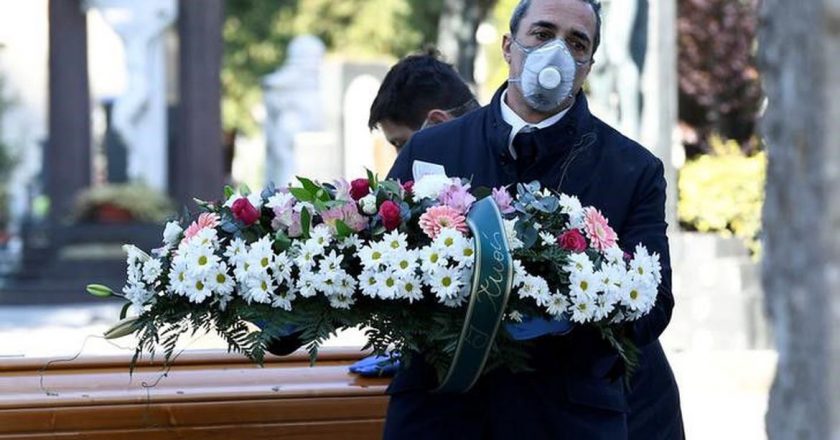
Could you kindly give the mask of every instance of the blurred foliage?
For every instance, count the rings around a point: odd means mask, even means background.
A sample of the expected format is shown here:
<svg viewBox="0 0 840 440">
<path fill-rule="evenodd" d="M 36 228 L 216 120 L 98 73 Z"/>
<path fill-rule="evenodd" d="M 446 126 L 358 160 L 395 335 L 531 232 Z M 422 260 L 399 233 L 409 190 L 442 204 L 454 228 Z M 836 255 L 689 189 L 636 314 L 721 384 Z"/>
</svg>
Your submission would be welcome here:
<svg viewBox="0 0 840 440">
<path fill-rule="evenodd" d="M 727 236 L 736 236 L 743 239 L 752 253 L 757 256 L 760 252 L 759 236 L 761 225 L 761 212 L 764 199 L 764 187 L 766 172 L 766 153 L 762 151 L 750 156 L 745 155 L 736 141 L 722 141 L 719 136 L 711 136 L 710 141 L 711 154 L 701 156 L 686 163 L 679 173 L 679 201 L 678 212 L 680 223 L 684 228 L 704 232 L 715 232 Z"/>
<path fill-rule="evenodd" d="M 696 132 L 686 147 L 689 158 L 710 151 L 710 139 L 713 134 L 719 134 L 725 138 L 736 140 L 748 155 L 760 147 L 760 143 L 754 141 L 756 121 L 763 99 L 755 56 L 756 50 L 756 31 L 758 19 L 758 0 L 678 0 L 678 69 L 679 91 L 679 118 Z"/>
<path fill-rule="evenodd" d="M 74 216 L 77 220 L 88 221 L 96 221 L 103 207 L 117 208 L 130 214 L 132 220 L 156 223 L 162 223 L 175 214 L 174 204 L 165 194 L 142 184 L 131 183 L 129 184 L 109 184 L 88 188 L 80 194 L 76 202 Z"/>
<path fill-rule="evenodd" d="M 258 129 L 252 112 L 261 101 L 261 78 L 279 67 L 284 61 L 287 45 L 294 36 L 309 33 L 322 39 L 330 51 L 353 56 L 357 58 L 400 57 L 420 49 L 424 44 L 435 43 L 442 0 L 394 0 L 382 1 L 354 0 L 227 0 L 223 32 L 224 44 L 224 55 L 222 75 L 223 97 L 223 118 L 226 131 L 237 129 L 248 134 Z"/>
</svg>

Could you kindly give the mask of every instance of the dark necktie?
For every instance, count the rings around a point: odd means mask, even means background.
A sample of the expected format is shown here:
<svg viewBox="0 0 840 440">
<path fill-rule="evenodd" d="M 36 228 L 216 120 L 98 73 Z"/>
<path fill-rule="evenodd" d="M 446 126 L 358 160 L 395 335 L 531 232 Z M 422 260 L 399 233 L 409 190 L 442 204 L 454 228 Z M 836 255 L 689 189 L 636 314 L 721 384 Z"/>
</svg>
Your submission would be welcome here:
<svg viewBox="0 0 840 440">
<path fill-rule="evenodd" d="M 525 131 L 529 129 L 526 128 L 516 134 L 513 140 L 513 146 L 517 156 L 516 163 L 516 167 L 519 174 L 522 175 L 526 169 L 533 165 L 537 156 L 538 149 L 536 139 L 536 130 Z"/>
</svg>

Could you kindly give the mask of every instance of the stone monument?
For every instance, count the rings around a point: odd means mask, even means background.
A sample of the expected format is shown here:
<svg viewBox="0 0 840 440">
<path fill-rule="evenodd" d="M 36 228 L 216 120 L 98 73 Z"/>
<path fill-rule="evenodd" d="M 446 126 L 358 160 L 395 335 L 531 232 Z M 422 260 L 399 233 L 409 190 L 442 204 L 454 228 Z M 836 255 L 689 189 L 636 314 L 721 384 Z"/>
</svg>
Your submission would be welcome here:
<svg viewBox="0 0 840 440">
<path fill-rule="evenodd" d="M 121 38 L 124 43 L 127 75 L 127 90 L 115 100 L 113 110 L 113 126 L 126 146 L 128 155 L 127 172 L 129 180 L 140 181 L 163 192 L 167 189 L 168 171 L 165 50 L 166 31 L 177 18 L 178 4 L 176 0 L 85 0 L 83 8 L 98 10 L 105 20 Z"/>
</svg>

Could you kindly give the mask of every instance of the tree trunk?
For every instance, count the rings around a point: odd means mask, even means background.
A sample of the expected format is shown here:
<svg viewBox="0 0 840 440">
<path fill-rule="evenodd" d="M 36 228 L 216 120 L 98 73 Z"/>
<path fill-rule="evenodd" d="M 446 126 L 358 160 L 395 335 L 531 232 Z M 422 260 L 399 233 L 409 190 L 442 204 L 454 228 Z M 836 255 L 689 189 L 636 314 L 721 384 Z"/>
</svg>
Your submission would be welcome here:
<svg viewBox="0 0 840 440">
<path fill-rule="evenodd" d="M 762 122 L 769 157 L 764 218 L 765 247 L 763 279 L 768 313 L 773 323 L 779 358 L 777 373 L 772 388 L 766 421 L 769 439 L 840 440 L 840 285 L 840 131 L 840 74 L 835 61 L 840 58 L 840 0 L 814 0 L 808 1 L 762 0 L 759 55 L 769 105 Z"/>
<path fill-rule="evenodd" d="M 497 0 L 444 0 L 439 23 L 438 48 L 443 54 L 447 61 L 452 62 L 456 69 L 465 81 L 475 85 L 474 72 L 474 65 L 478 47 L 476 39 L 476 32 L 478 27 L 491 11 Z"/>
</svg>

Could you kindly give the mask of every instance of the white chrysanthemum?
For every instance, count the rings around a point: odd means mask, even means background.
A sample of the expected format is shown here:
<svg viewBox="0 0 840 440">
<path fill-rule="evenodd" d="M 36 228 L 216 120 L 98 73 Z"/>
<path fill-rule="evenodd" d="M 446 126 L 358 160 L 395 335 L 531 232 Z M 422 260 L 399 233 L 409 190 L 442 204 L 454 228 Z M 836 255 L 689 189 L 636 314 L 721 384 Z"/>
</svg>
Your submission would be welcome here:
<svg viewBox="0 0 840 440">
<path fill-rule="evenodd" d="M 377 202 L 376 198 L 373 194 L 369 194 L 359 199 L 358 204 L 363 213 L 369 215 L 373 215 L 377 213 Z"/>
<path fill-rule="evenodd" d="M 127 262 L 129 265 L 133 265 L 144 262 L 150 258 L 150 256 L 136 246 L 128 244 L 126 244 L 121 247 L 127 253 Z"/>
<path fill-rule="evenodd" d="M 214 249 L 218 248 L 218 234 L 215 228 L 203 228 L 193 237 L 189 241 L 190 246 L 206 246 L 210 247 Z"/>
<path fill-rule="evenodd" d="M 336 277 L 335 294 L 338 295 L 352 296 L 356 290 L 357 284 L 356 279 L 345 272 L 341 271 Z"/>
<path fill-rule="evenodd" d="M 310 235 L 310 241 L 311 241 L 321 247 L 322 249 L 328 247 L 332 240 L 330 228 L 324 224 L 319 224 L 311 230 Z"/>
<path fill-rule="evenodd" d="M 519 294 L 521 298 L 529 298 L 534 299 L 537 304 L 542 307 L 545 307 L 550 300 L 550 293 L 548 283 L 544 278 L 538 276 L 526 275 L 522 285 L 519 290 Z"/>
<path fill-rule="evenodd" d="M 306 272 L 311 271 L 317 262 L 316 258 L 322 253 L 323 249 L 315 245 L 306 245 L 306 244 L 298 249 L 298 253 L 294 260 L 295 265 L 299 268 L 301 272 Z"/>
<path fill-rule="evenodd" d="M 361 240 L 357 234 L 351 234 L 338 242 L 338 248 L 342 250 L 353 248 L 354 249 L 360 249 L 363 244 Z"/>
<path fill-rule="evenodd" d="M 446 298 L 440 302 L 445 306 L 455 308 L 459 307 L 466 303 L 469 297 L 471 289 L 469 285 L 462 285 L 454 297 Z"/>
<path fill-rule="evenodd" d="M 653 302 L 655 301 L 656 289 L 649 283 L 637 278 L 631 278 L 625 282 L 620 291 L 619 298 L 622 305 L 633 311 L 640 311 L 645 310 L 652 306 Z"/>
<path fill-rule="evenodd" d="M 517 250 L 523 247 L 524 243 L 519 238 L 515 230 L 516 220 L 512 219 L 503 219 L 504 227 L 506 235 L 508 240 L 508 244 L 511 251 Z"/>
<path fill-rule="evenodd" d="M 571 313 L 570 320 L 577 323 L 585 323 L 591 321 L 594 315 L 595 309 L 596 308 L 595 299 L 587 296 L 572 297 L 572 304 L 569 309 Z"/>
<path fill-rule="evenodd" d="M 598 277 L 594 272 L 589 271 L 571 272 L 569 279 L 569 283 L 570 295 L 575 298 L 582 297 L 595 298 L 599 291 L 603 291 L 603 288 Z"/>
<path fill-rule="evenodd" d="M 392 269 L 399 274 L 400 277 L 407 276 L 411 276 L 415 274 L 419 266 L 418 261 L 418 255 L 416 250 L 394 250 L 388 257 L 388 267 Z"/>
<path fill-rule="evenodd" d="M 381 242 L 375 242 L 361 248 L 358 254 L 364 268 L 377 268 L 380 264 L 384 264 L 387 253 L 385 245 Z"/>
<path fill-rule="evenodd" d="M 593 321 L 600 321 L 606 319 L 613 310 L 614 310 L 616 303 L 610 295 L 599 295 L 595 301 L 595 308 L 593 311 Z"/>
<path fill-rule="evenodd" d="M 421 269 L 427 275 L 433 272 L 439 268 L 447 264 L 446 256 L 441 253 L 441 251 L 432 246 L 421 248 L 420 253 Z"/>
<path fill-rule="evenodd" d="M 458 253 L 458 249 L 464 244 L 461 242 L 467 239 L 458 231 L 452 228 L 442 228 L 438 236 L 432 241 L 432 247 L 436 248 L 441 251 L 442 254 L 448 257 L 453 257 Z"/>
<path fill-rule="evenodd" d="M 521 261 L 517 259 L 513 259 L 513 273 L 512 288 L 517 288 L 521 287 L 524 283 L 528 274 L 523 265 Z"/>
<path fill-rule="evenodd" d="M 226 263 L 222 262 L 216 266 L 214 271 L 209 274 L 206 281 L 209 289 L 222 296 L 227 296 L 233 293 L 235 286 L 235 282 L 228 272 L 228 267 Z"/>
<path fill-rule="evenodd" d="M 214 270 L 216 266 L 220 261 L 219 257 L 215 254 L 213 249 L 208 246 L 200 246 L 191 246 L 187 254 L 186 255 L 190 276 L 194 278 L 203 278 L 210 272 Z"/>
<path fill-rule="evenodd" d="M 359 276 L 359 285 L 361 289 L 363 295 L 373 298 L 377 298 L 377 287 L 378 283 L 377 274 L 379 272 L 369 269 L 362 272 Z"/>
<path fill-rule="evenodd" d="M 271 209 L 278 208 L 283 208 L 291 204 L 290 202 L 294 202 L 295 199 L 293 195 L 289 193 L 278 192 L 267 199 L 266 207 Z"/>
<path fill-rule="evenodd" d="M 211 296 L 212 292 L 208 286 L 205 279 L 202 277 L 190 277 L 187 284 L 186 296 L 192 303 L 201 303 L 209 297 Z"/>
<path fill-rule="evenodd" d="M 396 298 L 397 293 L 399 286 L 400 277 L 392 270 L 386 270 L 375 274 L 376 280 L 377 297 L 384 299 L 392 299 Z"/>
<path fill-rule="evenodd" d="M 584 223 L 585 213 L 579 199 L 575 196 L 570 196 L 562 193 L 559 198 L 560 212 L 569 216 L 569 227 L 571 228 L 580 229 Z"/>
<path fill-rule="evenodd" d="M 640 244 L 635 247 L 633 258 L 630 262 L 630 268 L 633 276 L 645 280 L 650 280 L 657 284 L 661 283 L 661 267 L 658 253 L 650 254 L 644 246 Z"/>
<path fill-rule="evenodd" d="M 567 311 L 569 307 L 569 302 L 564 294 L 557 293 L 551 294 L 547 303 L 547 312 L 551 315 L 557 318 L 561 318 Z"/>
<path fill-rule="evenodd" d="M 183 258 L 179 259 L 177 257 L 173 261 L 169 275 L 169 283 L 168 290 L 172 293 L 182 296 L 186 294 L 188 278 L 188 268 L 186 262 Z"/>
<path fill-rule="evenodd" d="M 275 308 L 281 308 L 287 311 L 292 311 L 292 301 L 297 298 L 294 293 L 290 291 L 282 291 L 271 297 L 271 306 Z"/>
<path fill-rule="evenodd" d="M 343 309 L 349 309 L 355 303 L 355 299 L 350 295 L 342 294 L 338 294 L 329 297 L 330 306 L 334 308 Z"/>
<path fill-rule="evenodd" d="M 183 230 L 179 223 L 175 221 L 171 221 L 166 224 L 163 234 L 163 240 L 164 244 L 168 247 L 172 247 L 176 245 L 183 231 Z"/>
<path fill-rule="evenodd" d="M 319 263 L 320 271 L 327 273 L 336 272 L 341 271 L 341 265 L 343 261 L 343 254 L 338 253 L 334 250 L 331 250 L 329 254 L 324 256 L 323 258 Z"/>
<path fill-rule="evenodd" d="M 460 240 L 453 252 L 452 256 L 456 262 L 458 262 L 459 266 L 468 267 L 472 267 L 475 259 L 475 252 L 473 240 L 464 238 L 465 239 Z"/>
<path fill-rule="evenodd" d="M 551 247 L 556 246 L 557 242 L 555 236 L 549 232 L 544 231 L 539 233 L 539 236 L 543 245 L 547 247 Z"/>
<path fill-rule="evenodd" d="M 456 299 L 463 284 L 461 277 L 461 271 L 456 268 L 440 267 L 430 274 L 428 281 L 433 293 L 439 300 L 444 301 L 448 299 Z"/>
<path fill-rule="evenodd" d="M 420 280 L 415 276 L 406 276 L 408 277 L 401 278 L 398 283 L 398 288 L 397 297 L 400 298 L 408 299 L 410 303 L 422 300 L 423 296 Z"/>
<path fill-rule="evenodd" d="M 248 249 L 246 244 L 244 240 L 238 237 L 232 240 L 228 245 L 224 253 L 224 255 L 228 260 L 231 264 L 235 265 L 240 263 L 247 257 Z"/>
<path fill-rule="evenodd" d="M 432 199 L 437 199 L 442 191 L 452 183 L 453 180 L 441 174 L 431 174 L 422 177 L 415 182 L 412 190 L 415 200 L 419 200 L 427 198 Z"/>
<path fill-rule="evenodd" d="M 287 283 L 291 281 L 291 275 L 293 266 L 293 262 L 288 256 L 288 254 L 284 251 L 274 256 L 274 264 L 271 269 L 278 284 Z"/>
<path fill-rule="evenodd" d="M 606 249 L 603 253 L 608 263 L 613 264 L 618 264 L 623 262 L 624 256 L 624 252 L 619 246 L 615 245 Z"/>
<path fill-rule="evenodd" d="M 135 283 L 129 282 L 122 290 L 125 298 L 135 305 L 140 306 L 145 304 L 154 297 L 154 291 L 145 287 L 145 286 L 139 283 Z"/>
<path fill-rule="evenodd" d="M 243 294 L 243 298 L 250 304 L 251 302 L 264 303 L 270 303 L 272 294 L 276 287 L 272 278 L 268 273 L 261 273 L 251 277 L 245 287 Z"/>
<path fill-rule="evenodd" d="M 316 285 L 318 278 L 317 274 L 307 271 L 301 273 L 300 276 L 295 285 L 298 290 L 298 292 L 302 297 L 307 298 L 315 296 L 317 294 Z"/>
<path fill-rule="evenodd" d="M 156 259 L 150 259 L 143 263 L 142 275 L 143 281 L 150 284 L 154 283 L 162 273 L 162 264 L 160 260 Z"/>
<path fill-rule="evenodd" d="M 314 277 L 314 285 L 316 290 L 327 296 L 335 295 L 338 291 L 338 282 L 341 276 L 346 273 L 342 271 L 331 273 L 318 271 Z"/>
<path fill-rule="evenodd" d="M 594 269 L 594 265 L 588 256 L 584 253 L 571 253 L 568 258 L 569 262 L 565 265 L 564 269 L 571 273 L 580 272 L 592 272 Z"/>
<path fill-rule="evenodd" d="M 402 251 L 407 249 L 408 243 L 407 245 L 408 238 L 406 234 L 395 230 L 385 234 L 381 240 L 387 248 L 391 251 Z"/>
</svg>

